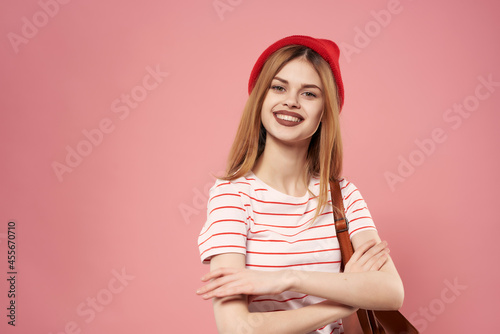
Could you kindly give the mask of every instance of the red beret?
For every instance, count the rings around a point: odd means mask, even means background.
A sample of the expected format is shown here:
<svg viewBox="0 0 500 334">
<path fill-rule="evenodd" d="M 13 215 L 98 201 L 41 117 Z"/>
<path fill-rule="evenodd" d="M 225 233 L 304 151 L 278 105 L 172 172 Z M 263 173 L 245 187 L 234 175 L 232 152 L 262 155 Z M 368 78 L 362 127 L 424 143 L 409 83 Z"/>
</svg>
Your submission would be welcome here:
<svg viewBox="0 0 500 334">
<path fill-rule="evenodd" d="M 250 76 L 248 87 L 249 94 L 250 94 L 261 71 L 264 64 L 271 54 L 283 47 L 289 45 L 300 45 L 308 47 L 318 53 L 330 66 L 339 91 L 340 101 L 340 107 L 342 108 L 344 101 L 344 89 L 339 66 L 339 56 L 340 54 L 338 46 L 332 41 L 324 39 L 318 39 L 308 36 L 294 35 L 292 36 L 286 37 L 274 43 L 265 50 L 260 56 L 254 66 Z"/>
</svg>

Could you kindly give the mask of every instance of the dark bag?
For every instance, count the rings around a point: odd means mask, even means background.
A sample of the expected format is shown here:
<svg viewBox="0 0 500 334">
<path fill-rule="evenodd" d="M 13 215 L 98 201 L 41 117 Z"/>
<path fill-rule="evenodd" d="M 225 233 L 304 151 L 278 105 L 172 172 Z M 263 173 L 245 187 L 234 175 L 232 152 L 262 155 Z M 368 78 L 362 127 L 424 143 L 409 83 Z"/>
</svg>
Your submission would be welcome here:
<svg viewBox="0 0 500 334">
<path fill-rule="evenodd" d="M 363 334 L 419 334 L 418 330 L 398 311 L 378 311 L 359 309 L 357 315 L 361 329 Z M 332 204 L 342 212 L 342 216 L 338 218 L 334 217 L 337 236 L 340 247 L 342 259 L 342 270 L 353 254 L 353 247 L 349 237 L 348 228 L 349 223 L 345 215 L 343 200 L 339 183 L 330 181 L 330 185 Z M 351 333 L 351 331 L 346 331 L 346 333 Z"/>
</svg>

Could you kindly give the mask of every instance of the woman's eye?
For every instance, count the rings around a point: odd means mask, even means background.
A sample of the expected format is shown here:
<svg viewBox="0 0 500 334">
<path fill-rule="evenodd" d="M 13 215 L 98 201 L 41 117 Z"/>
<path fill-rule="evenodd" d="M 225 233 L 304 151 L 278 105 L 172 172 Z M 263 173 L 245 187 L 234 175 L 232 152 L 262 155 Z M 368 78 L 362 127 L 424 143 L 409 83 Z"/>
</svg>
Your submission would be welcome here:
<svg viewBox="0 0 500 334">
<path fill-rule="evenodd" d="M 315 94 L 311 92 L 305 92 L 304 94 L 308 97 L 316 97 L 316 94 Z"/>
<path fill-rule="evenodd" d="M 283 91 L 285 90 L 284 87 L 278 85 L 275 85 L 271 86 L 271 89 L 282 92 Z"/>
</svg>

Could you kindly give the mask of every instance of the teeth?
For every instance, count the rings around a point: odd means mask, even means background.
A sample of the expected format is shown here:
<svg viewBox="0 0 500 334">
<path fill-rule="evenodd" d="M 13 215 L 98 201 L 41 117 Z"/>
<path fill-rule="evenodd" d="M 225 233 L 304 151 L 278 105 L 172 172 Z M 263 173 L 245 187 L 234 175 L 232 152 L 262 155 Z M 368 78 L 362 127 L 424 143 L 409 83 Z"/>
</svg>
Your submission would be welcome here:
<svg viewBox="0 0 500 334">
<path fill-rule="evenodd" d="M 289 121 L 298 122 L 302 121 L 299 118 L 287 115 L 279 114 L 277 114 L 277 118 Z"/>
</svg>

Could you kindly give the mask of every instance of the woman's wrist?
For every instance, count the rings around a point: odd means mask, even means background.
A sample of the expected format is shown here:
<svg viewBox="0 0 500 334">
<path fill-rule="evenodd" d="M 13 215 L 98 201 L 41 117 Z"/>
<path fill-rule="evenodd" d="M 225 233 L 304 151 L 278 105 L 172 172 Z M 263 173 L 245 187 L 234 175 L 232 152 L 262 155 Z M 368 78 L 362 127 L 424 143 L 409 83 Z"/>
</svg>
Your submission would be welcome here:
<svg viewBox="0 0 500 334">
<path fill-rule="evenodd" d="M 284 291 L 296 291 L 300 290 L 301 281 L 305 279 L 306 279 L 307 273 L 304 271 L 288 269 L 282 271 L 282 281 L 284 285 Z"/>
</svg>

